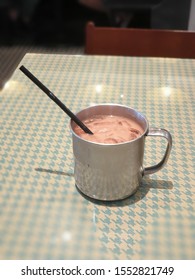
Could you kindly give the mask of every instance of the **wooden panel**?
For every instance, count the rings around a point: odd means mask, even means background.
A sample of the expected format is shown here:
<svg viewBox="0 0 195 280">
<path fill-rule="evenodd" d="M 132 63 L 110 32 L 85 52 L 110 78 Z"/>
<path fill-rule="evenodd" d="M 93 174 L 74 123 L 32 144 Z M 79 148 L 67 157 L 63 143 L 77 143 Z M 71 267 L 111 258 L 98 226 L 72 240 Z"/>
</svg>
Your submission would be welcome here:
<svg viewBox="0 0 195 280">
<path fill-rule="evenodd" d="M 165 30 L 139 29 L 124 28 L 102 27 L 95 27 L 93 23 L 87 23 L 86 32 L 86 39 L 85 52 L 86 54 L 109 55 L 137 56 L 167 57 L 180 58 L 195 58 L 195 33 L 187 31 Z"/>
</svg>

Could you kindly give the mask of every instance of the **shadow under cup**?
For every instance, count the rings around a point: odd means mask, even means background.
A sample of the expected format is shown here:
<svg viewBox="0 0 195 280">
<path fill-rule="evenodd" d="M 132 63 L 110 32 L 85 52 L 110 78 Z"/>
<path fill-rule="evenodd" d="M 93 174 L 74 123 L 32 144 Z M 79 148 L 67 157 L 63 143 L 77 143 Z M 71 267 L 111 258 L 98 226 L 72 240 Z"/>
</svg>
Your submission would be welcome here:
<svg viewBox="0 0 195 280">
<path fill-rule="evenodd" d="M 123 199 L 135 193 L 141 182 L 142 178 L 145 174 L 143 166 L 144 149 L 145 143 L 145 136 L 149 135 L 149 125 L 147 119 L 140 113 L 132 108 L 116 104 L 102 104 L 89 107 L 77 113 L 77 117 L 82 121 L 95 115 L 112 115 L 125 117 L 134 120 L 142 127 L 143 131 L 142 135 L 131 141 L 114 144 L 107 144 L 91 142 L 83 139 L 74 132 L 76 125 L 72 119 L 70 124 L 71 128 L 73 145 L 74 163 L 75 163 L 74 170 L 75 181 L 76 185 L 81 192 L 91 198 L 106 201 L 110 201 Z M 162 161 L 157 165 L 153 167 L 149 167 L 147 173 L 153 173 L 159 170 L 166 163 L 170 151 L 171 145 L 168 145 L 168 150 Z M 162 136 L 168 138 L 164 135 L 155 134 L 158 136 Z M 156 130 L 161 131 L 161 128 Z"/>
</svg>

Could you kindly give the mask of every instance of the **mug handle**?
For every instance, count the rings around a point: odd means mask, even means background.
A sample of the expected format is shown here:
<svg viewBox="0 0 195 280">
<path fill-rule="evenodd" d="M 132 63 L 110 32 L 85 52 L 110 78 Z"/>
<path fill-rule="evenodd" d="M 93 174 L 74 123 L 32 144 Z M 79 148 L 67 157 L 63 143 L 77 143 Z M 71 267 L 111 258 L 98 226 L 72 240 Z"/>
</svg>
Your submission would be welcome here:
<svg viewBox="0 0 195 280">
<path fill-rule="evenodd" d="M 166 138 L 167 142 L 167 147 L 164 155 L 161 161 L 157 164 L 153 166 L 147 167 L 143 169 L 143 176 L 146 175 L 152 174 L 158 171 L 163 168 L 167 161 L 169 157 L 172 146 L 172 139 L 171 135 L 167 130 L 158 128 L 150 128 L 146 136 L 158 136 Z"/>
</svg>

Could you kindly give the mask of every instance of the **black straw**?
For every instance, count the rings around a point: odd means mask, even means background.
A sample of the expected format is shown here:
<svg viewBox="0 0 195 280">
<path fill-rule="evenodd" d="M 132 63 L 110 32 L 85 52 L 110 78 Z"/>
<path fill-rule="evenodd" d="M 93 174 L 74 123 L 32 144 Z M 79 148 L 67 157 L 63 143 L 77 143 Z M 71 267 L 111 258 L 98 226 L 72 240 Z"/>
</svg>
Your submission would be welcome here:
<svg viewBox="0 0 195 280">
<path fill-rule="evenodd" d="M 47 94 L 47 96 L 53 100 L 70 118 L 79 126 L 83 129 L 83 131 L 89 134 L 93 134 L 89 129 L 89 128 L 84 125 L 84 123 L 79 120 L 76 115 L 73 114 L 58 98 L 44 85 L 27 69 L 22 65 L 19 69 L 32 81 L 43 91 Z"/>
</svg>

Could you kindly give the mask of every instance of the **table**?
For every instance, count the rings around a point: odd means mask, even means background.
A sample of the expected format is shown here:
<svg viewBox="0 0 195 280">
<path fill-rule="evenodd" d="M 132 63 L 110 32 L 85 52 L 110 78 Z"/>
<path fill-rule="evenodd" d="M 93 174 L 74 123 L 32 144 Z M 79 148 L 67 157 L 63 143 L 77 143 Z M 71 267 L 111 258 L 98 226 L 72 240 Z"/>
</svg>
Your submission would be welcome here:
<svg viewBox="0 0 195 280">
<path fill-rule="evenodd" d="M 140 259 L 195 259 L 195 215 L 194 134 L 195 60 L 182 59 L 100 56 L 40 54 L 27 54 L 20 62 L 36 76 L 63 102 L 75 113 L 93 103 L 118 103 L 133 107 L 147 116 L 151 126 L 166 128 L 171 132 L 173 139 L 173 147 L 170 158 L 165 168 L 149 177 L 144 178 L 139 190 L 133 196 L 121 201 L 107 203 L 98 201 L 92 201 L 81 195 L 75 186 L 73 172 L 74 166 L 68 116 L 36 86 L 17 68 L 11 78 L 0 93 L 0 242 L 0 259 Z M 148 138 L 146 142 L 144 165 L 148 166 L 158 162 L 163 155 L 166 143 L 160 139 Z"/>
</svg>

